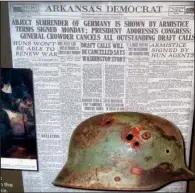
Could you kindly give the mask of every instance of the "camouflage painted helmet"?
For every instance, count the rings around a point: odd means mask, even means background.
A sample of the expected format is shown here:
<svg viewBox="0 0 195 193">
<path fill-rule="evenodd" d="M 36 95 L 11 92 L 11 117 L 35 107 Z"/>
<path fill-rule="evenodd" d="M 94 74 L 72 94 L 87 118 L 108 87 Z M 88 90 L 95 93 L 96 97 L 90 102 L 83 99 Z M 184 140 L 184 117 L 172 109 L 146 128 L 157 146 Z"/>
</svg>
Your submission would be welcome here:
<svg viewBox="0 0 195 193">
<path fill-rule="evenodd" d="M 64 187 L 85 189 L 104 190 L 152 190 L 157 189 L 171 182 L 176 181 L 194 179 L 194 173 L 188 170 L 185 164 L 184 147 L 182 136 L 178 128 L 169 121 L 161 117 L 148 114 L 133 112 L 113 112 L 94 116 L 84 121 L 75 129 L 70 142 L 68 159 L 65 165 L 60 172 L 53 183 L 54 185 Z"/>
</svg>

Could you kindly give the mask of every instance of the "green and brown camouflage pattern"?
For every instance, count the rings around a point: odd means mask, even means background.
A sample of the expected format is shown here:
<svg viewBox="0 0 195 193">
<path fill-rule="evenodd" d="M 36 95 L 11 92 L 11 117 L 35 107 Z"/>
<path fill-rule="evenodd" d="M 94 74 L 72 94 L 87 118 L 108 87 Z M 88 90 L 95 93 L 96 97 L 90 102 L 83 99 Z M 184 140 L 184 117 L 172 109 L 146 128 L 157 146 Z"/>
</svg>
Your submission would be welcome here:
<svg viewBox="0 0 195 193">
<path fill-rule="evenodd" d="M 53 183 L 55 185 L 65 187 L 85 189 L 108 190 L 153 190 L 174 181 L 183 180 L 194 179 L 194 173 L 188 170 L 185 164 L 184 147 L 182 135 L 177 127 L 167 120 L 158 116 L 135 112 L 112 112 L 94 116 L 82 122 L 75 130 L 72 135 L 69 148 L 69 152 L 67 162 L 58 175 Z"/>
</svg>

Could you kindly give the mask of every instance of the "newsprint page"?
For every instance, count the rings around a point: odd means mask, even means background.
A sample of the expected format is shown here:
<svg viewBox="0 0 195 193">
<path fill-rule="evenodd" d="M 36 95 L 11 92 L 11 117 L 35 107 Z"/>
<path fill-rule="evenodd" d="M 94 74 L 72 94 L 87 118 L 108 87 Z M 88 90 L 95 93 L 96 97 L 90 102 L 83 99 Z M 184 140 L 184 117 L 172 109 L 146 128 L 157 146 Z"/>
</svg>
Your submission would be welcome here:
<svg viewBox="0 0 195 193">
<path fill-rule="evenodd" d="M 74 129 L 80 122 L 93 115 L 105 112 L 118 111 L 132 111 L 152 113 L 166 118 L 176 124 L 181 130 L 185 140 L 186 150 L 186 158 L 188 164 L 192 127 L 192 121 L 194 110 L 194 2 L 189 2 L 56 2 L 9 2 L 9 14 L 13 63 L 15 68 L 29 68 L 33 71 L 35 102 L 39 168 L 38 172 L 23 171 L 24 192 L 87 192 L 83 190 L 55 187 L 52 183 L 67 160 L 68 147 L 70 138 Z M 162 188 L 156 192 L 184 192 L 186 188 L 186 182 L 176 182 Z"/>
</svg>

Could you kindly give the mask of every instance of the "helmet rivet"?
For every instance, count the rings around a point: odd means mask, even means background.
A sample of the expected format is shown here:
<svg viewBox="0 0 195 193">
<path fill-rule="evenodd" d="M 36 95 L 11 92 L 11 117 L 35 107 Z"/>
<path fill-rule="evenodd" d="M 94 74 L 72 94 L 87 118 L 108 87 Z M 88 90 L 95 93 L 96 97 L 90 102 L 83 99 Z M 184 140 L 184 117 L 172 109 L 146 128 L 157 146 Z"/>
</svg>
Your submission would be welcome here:
<svg viewBox="0 0 195 193">
<path fill-rule="evenodd" d="M 146 132 L 142 134 L 142 137 L 143 139 L 147 139 L 151 138 L 151 133 L 147 132 Z"/>
<path fill-rule="evenodd" d="M 122 179 L 118 176 L 117 176 L 113 179 L 117 182 L 121 180 Z"/>
<path fill-rule="evenodd" d="M 111 124 L 111 122 L 112 121 L 108 120 L 106 122 L 107 126 L 109 124 Z"/>
</svg>

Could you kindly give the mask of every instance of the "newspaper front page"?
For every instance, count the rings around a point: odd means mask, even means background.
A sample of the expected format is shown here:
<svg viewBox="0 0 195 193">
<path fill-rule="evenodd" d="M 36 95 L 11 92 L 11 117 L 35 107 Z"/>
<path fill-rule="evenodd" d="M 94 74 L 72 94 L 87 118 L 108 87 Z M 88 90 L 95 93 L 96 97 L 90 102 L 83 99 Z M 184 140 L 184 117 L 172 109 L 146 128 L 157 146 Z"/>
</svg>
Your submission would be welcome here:
<svg viewBox="0 0 195 193">
<path fill-rule="evenodd" d="M 28 192 L 71 192 L 85 191 L 65 188 L 54 187 L 52 183 L 58 173 L 64 165 L 67 159 L 69 141 L 73 131 L 80 122 L 89 117 L 99 113 L 115 111 L 132 111 L 145 112 L 159 115 L 175 123 L 181 130 L 185 140 L 187 165 L 188 164 L 191 139 L 194 97 L 194 2 L 65 2 L 9 2 L 9 14 L 13 63 L 14 68 L 29 68 L 33 70 L 34 82 L 35 104 L 39 164 L 39 172 L 23 172 L 24 189 Z M 186 188 L 186 182 L 176 182 L 161 188 L 158 192 L 184 192 Z"/>
</svg>

